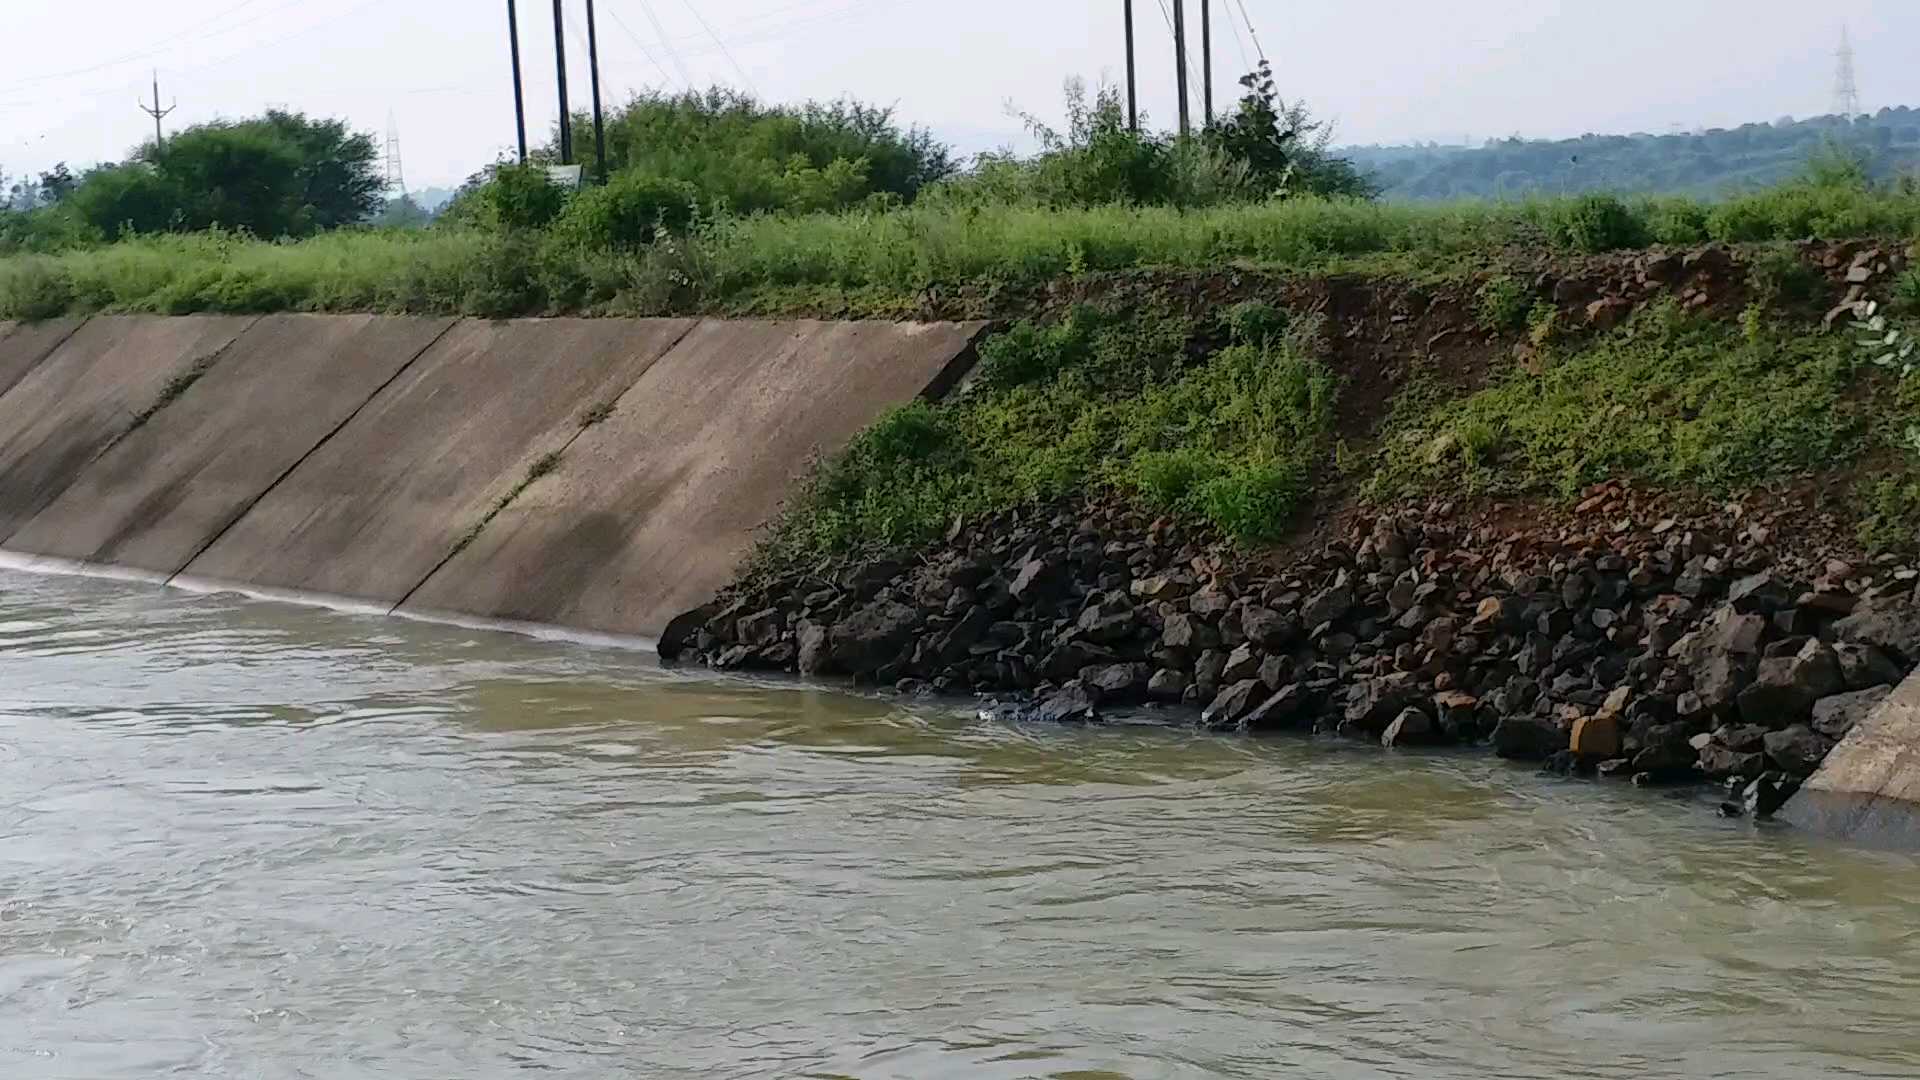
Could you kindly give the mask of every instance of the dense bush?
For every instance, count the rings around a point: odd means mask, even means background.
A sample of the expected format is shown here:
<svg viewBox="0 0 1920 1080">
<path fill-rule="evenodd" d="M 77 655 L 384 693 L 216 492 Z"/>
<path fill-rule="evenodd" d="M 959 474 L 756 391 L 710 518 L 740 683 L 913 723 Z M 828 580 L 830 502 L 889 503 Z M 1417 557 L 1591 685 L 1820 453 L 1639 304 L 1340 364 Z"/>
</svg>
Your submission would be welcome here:
<svg viewBox="0 0 1920 1080">
<path fill-rule="evenodd" d="M 923 187 L 948 175 L 954 168 L 948 149 L 922 128 L 901 128 L 888 109 L 849 101 L 783 106 L 765 104 L 742 92 L 716 88 L 703 92 L 641 94 L 608 114 L 605 123 L 609 173 L 635 172 L 687 185 L 704 208 L 740 213 L 767 211 L 803 212 L 844 208 L 879 194 L 910 202 Z M 583 114 L 575 119 L 575 131 L 587 131 L 590 118 Z"/>
</svg>

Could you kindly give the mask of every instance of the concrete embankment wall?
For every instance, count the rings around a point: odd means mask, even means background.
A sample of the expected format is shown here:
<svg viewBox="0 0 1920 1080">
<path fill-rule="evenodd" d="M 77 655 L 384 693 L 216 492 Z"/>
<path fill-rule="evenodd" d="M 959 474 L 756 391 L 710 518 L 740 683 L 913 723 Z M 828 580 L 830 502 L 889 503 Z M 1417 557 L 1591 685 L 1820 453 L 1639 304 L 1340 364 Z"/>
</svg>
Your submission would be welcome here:
<svg viewBox="0 0 1920 1080">
<path fill-rule="evenodd" d="M 257 317 L 112 317 L 0 326 L 0 548 L 261 591 L 302 590 L 422 613 L 534 622 L 646 637 L 721 586 L 816 454 L 832 452 L 889 406 L 945 392 L 969 366 L 982 325 L 635 319 L 464 320 L 358 315 L 281 315 Z"/>
<path fill-rule="evenodd" d="M 1920 671 L 1898 686 L 1828 754 L 1818 770 L 1788 802 L 1779 815 L 1794 826 L 1828 835 L 1869 843 L 1910 849 L 1920 847 Z"/>
</svg>

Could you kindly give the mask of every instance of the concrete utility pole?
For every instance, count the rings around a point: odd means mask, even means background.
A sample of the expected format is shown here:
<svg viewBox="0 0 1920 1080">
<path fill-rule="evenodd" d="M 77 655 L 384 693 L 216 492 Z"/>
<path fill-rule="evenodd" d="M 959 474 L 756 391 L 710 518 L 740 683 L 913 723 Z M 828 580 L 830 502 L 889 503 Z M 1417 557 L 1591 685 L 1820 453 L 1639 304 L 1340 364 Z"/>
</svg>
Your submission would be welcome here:
<svg viewBox="0 0 1920 1080">
<path fill-rule="evenodd" d="M 161 120 L 177 108 L 177 99 L 165 109 L 161 109 L 157 80 L 157 71 L 153 75 L 153 103 L 151 107 L 141 103 L 138 107 L 153 118 L 155 126 L 155 146 L 157 155 L 164 149 L 164 141 Z"/>
<path fill-rule="evenodd" d="M 1178 100 L 1178 122 L 1180 135 L 1185 138 L 1191 132 L 1187 57 L 1184 12 L 1184 0 L 1172 0 L 1172 12 L 1174 43 L 1176 55 L 1176 76 Z"/>
<path fill-rule="evenodd" d="M 1213 88 L 1212 43 L 1210 8 L 1210 0 L 1199 0 L 1200 6 L 1202 41 L 1203 113 L 1206 128 L 1212 128 L 1214 120 Z"/>
<path fill-rule="evenodd" d="M 553 15 L 557 70 L 558 95 L 560 118 L 559 126 L 561 165 L 569 165 L 573 162 L 570 108 L 568 98 L 562 0 L 553 0 Z"/>
<path fill-rule="evenodd" d="M 604 182 L 607 175 L 600 79 L 597 51 L 597 41 L 594 0 L 586 0 L 587 29 L 592 91 L 592 103 L 597 171 L 600 180 Z"/>
<path fill-rule="evenodd" d="M 518 29 L 516 0 L 507 0 L 507 9 L 517 137 L 519 163 L 525 164 L 527 157 L 527 149 L 524 98 Z"/>
<path fill-rule="evenodd" d="M 1137 102 L 1137 90 L 1135 52 L 1135 31 L 1133 7 L 1133 0 L 1123 0 L 1124 11 L 1127 91 L 1129 129 L 1137 134 L 1139 128 Z"/>
</svg>

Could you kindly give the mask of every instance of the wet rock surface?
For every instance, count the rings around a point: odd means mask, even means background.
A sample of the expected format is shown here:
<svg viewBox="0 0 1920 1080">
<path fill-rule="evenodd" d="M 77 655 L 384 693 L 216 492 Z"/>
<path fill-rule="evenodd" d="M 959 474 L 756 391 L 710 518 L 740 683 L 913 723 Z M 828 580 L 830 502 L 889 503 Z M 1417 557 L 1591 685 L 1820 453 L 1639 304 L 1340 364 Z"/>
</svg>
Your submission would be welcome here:
<svg viewBox="0 0 1920 1080">
<path fill-rule="evenodd" d="M 1362 519 L 1284 554 L 1251 555 L 1183 523 L 1101 506 L 1058 507 L 955 523 L 947 541 L 915 556 L 852 560 L 759 578 L 678 621 L 662 655 L 723 668 L 791 671 L 906 691 L 993 695 L 988 715 L 1012 721 L 1090 723 L 1121 710 L 1159 710 L 1166 720 L 1223 732 L 1308 731 L 1400 748 L 1464 744 L 1581 775 L 1629 778 L 1642 785 L 1737 779 L 1728 807 L 1769 813 L 1920 659 L 1920 617 L 1910 568 L 1775 544 L 1776 530 L 1731 511 L 1676 518 L 1617 484 L 1592 490 L 1560 523 L 1460 522 L 1447 505 Z"/>
</svg>

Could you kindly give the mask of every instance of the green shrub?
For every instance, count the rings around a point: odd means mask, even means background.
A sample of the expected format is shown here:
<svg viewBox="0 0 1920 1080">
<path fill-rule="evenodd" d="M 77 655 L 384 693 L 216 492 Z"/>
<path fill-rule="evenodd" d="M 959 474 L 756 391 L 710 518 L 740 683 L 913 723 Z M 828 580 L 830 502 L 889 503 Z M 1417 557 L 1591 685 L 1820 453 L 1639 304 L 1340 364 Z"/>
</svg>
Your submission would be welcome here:
<svg viewBox="0 0 1920 1080">
<path fill-rule="evenodd" d="M 1686 199 L 1664 198 L 1648 201 L 1644 212 L 1647 240 L 1653 243 L 1674 246 L 1691 246 L 1700 244 L 1709 239 L 1709 209 L 1700 203 Z"/>
<path fill-rule="evenodd" d="M 1880 476 L 1867 488 L 1857 533 L 1860 542 L 1872 551 L 1895 552 L 1905 554 L 1920 550 L 1920 478 L 1902 473 Z"/>
<path fill-rule="evenodd" d="M 567 191 L 552 182 L 545 168 L 537 164 L 518 165 L 502 164 L 494 168 L 491 176 L 458 200 L 462 205 L 448 209 L 455 221 L 468 220 L 482 228 L 499 231 L 544 228 L 560 216 L 567 202 Z"/>
<path fill-rule="evenodd" d="M 1529 314 L 1533 306 L 1532 290 L 1519 280 L 1503 274 L 1484 283 L 1477 292 L 1476 319 L 1481 328 L 1493 332 L 1507 332 L 1518 331 L 1527 325 Z"/>
<path fill-rule="evenodd" d="M 1242 301 L 1229 308 L 1226 317 L 1231 339 L 1236 344 L 1260 346 L 1281 341 L 1289 330 L 1291 319 L 1287 310 L 1259 301 Z"/>
<path fill-rule="evenodd" d="M 658 231 L 681 231 L 692 221 L 697 210 L 697 193 L 691 184 L 678 180 L 630 172 L 615 176 L 607 184 L 582 191 L 569 200 L 553 225 L 555 234 L 564 241 L 592 247 L 630 250 L 652 243 Z"/>
<path fill-rule="evenodd" d="M 1823 283 L 1821 275 L 1804 261 L 1792 247 L 1773 247 L 1755 255 L 1749 266 L 1748 283 L 1755 302 L 1762 307 L 1775 309 L 1805 304 L 1815 298 Z"/>
<path fill-rule="evenodd" d="M 1901 273 L 1892 284 L 1890 300 L 1895 312 L 1904 315 L 1920 314 L 1920 270 L 1910 269 Z"/>
<path fill-rule="evenodd" d="M 1552 240 L 1558 245 L 1580 252 L 1594 254 L 1641 246 L 1647 242 L 1647 230 L 1644 222 L 1622 201 L 1612 196 L 1595 194 L 1584 196 L 1558 208 L 1551 221 Z"/>
</svg>

